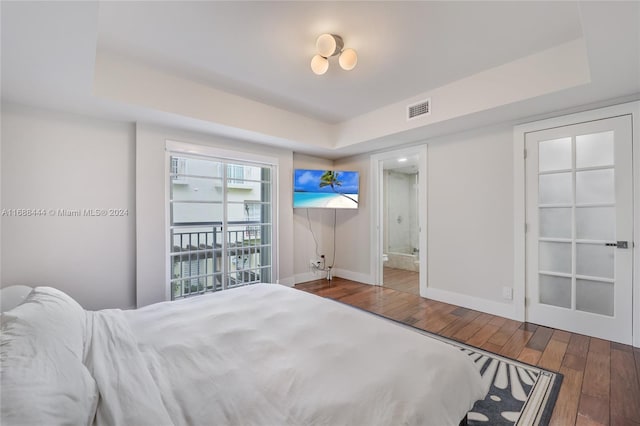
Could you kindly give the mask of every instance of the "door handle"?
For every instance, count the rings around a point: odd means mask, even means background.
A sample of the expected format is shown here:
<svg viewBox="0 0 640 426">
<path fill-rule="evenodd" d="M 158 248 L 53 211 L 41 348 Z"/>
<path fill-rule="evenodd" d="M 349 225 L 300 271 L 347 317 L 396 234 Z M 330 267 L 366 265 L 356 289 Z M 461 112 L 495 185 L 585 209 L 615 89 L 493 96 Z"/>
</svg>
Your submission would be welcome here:
<svg viewBox="0 0 640 426">
<path fill-rule="evenodd" d="M 615 247 L 623 249 L 627 249 L 628 247 L 628 241 L 618 241 L 615 243 L 607 243 L 605 244 L 606 246 Z"/>
</svg>

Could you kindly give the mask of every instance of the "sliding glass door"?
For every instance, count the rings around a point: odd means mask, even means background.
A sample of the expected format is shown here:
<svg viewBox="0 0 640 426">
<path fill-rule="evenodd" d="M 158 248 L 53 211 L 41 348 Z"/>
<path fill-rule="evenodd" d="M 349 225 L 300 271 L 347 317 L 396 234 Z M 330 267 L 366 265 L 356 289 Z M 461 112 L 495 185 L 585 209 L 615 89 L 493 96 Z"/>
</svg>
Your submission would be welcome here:
<svg viewBox="0 0 640 426">
<path fill-rule="evenodd" d="M 273 202 L 272 197 L 274 166 L 269 164 L 247 163 L 222 158 L 193 156 L 173 152 L 170 156 L 169 208 L 170 218 L 169 234 L 170 280 L 172 299 L 272 280 L 273 262 Z"/>
</svg>

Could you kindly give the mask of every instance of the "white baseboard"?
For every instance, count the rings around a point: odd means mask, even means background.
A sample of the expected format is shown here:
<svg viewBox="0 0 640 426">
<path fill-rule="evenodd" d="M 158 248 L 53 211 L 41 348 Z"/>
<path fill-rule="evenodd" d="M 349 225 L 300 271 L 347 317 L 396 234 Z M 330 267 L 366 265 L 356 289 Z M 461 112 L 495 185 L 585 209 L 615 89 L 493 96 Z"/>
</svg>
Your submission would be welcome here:
<svg viewBox="0 0 640 426">
<path fill-rule="evenodd" d="M 370 275 L 360 273 L 338 268 L 332 268 L 332 274 L 334 277 L 338 277 L 366 284 L 374 284 L 374 281 Z M 326 278 L 326 271 L 320 271 L 318 272 L 308 272 L 294 275 L 295 284 L 297 284 Z"/>
<path fill-rule="evenodd" d="M 289 287 L 293 287 L 295 284 L 294 277 L 284 277 L 286 278 L 282 278 L 276 281 L 279 284 L 284 285 Z"/>
<path fill-rule="evenodd" d="M 342 278 L 362 283 L 374 285 L 374 281 L 373 277 L 369 274 L 365 274 L 338 268 L 333 268 L 333 276 Z"/>
<path fill-rule="evenodd" d="M 294 285 L 297 284 L 326 278 L 326 272 L 305 272 L 307 273 L 296 274 L 294 277 Z"/>
<path fill-rule="evenodd" d="M 431 299 L 459 306 L 470 309 L 515 320 L 518 320 L 516 315 L 515 308 L 513 303 L 503 303 L 476 297 L 434 288 L 427 288 L 426 294 L 421 294 L 421 296 Z"/>
</svg>

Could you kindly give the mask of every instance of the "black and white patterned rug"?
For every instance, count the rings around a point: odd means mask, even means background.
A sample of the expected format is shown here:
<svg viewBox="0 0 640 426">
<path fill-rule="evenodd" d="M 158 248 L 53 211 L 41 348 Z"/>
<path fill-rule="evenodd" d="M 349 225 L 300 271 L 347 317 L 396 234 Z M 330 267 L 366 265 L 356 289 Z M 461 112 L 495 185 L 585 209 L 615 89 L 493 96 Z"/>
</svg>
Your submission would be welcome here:
<svg viewBox="0 0 640 426">
<path fill-rule="evenodd" d="M 548 426 L 563 378 L 561 374 L 527 364 L 420 329 L 386 317 L 382 317 L 421 333 L 457 347 L 472 358 L 481 374 L 483 381 L 491 382 L 489 390 L 484 400 L 477 401 L 472 409 L 468 414 L 468 426 Z"/>
<path fill-rule="evenodd" d="M 491 383 L 489 391 L 484 400 L 477 401 L 472 410 L 468 414 L 468 425 L 537 425 L 544 426 L 548 425 L 555 404 L 562 380 L 562 375 L 557 373 L 526 364 L 486 351 L 443 338 L 439 336 L 434 336 L 459 348 L 473 359 L 481 373 L 483 381 L 487 381 Z"/>
<path fill-rule="evenodd" d="M 548 426 L 563 378 L 562 374 L 527 364 L 426 331 L 387 317 L 369 311 L 365 311 L 398 324 L 425 335 L 455 346 L 472 358 L 480 372 L 483 380 L 491 383 L 490 388 L 484 400 L 477 401 L 472 410 L 468 414 L 468 426 Z"/>
<path fill-rule="evenodd" d="M 454 346 L 458 348 L 472 358 L 481 375 L 482 379 L 491 383 L 486 397 L 481 401 L 477 401 L 467 416 L 467 425 L 475 426 L 548 426 L 562 383 L 562 374 L 531 365 L 509 358 L 432 333 L 377 313 L 361 309 L 354 306 L 356 308 Z"/>
</svg>

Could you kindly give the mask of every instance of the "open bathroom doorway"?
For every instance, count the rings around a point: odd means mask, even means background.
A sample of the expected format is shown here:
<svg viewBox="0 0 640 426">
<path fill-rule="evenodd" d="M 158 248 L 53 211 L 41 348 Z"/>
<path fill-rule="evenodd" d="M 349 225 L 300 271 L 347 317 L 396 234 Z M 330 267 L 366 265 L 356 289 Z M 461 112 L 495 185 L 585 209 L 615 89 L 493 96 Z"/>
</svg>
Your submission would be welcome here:
<svg viewBox="0 0 640 426">
<path fill-rule="evenodd" d="M 426 146 L 412 148 L 379 154 L 372 156 L 372 173 L 374 186 L 375 236 L 372 235 L 373 246 L 372 257 L 375 270 L 376 284 L 414 294 L 424 293 L 426 289 L 426 233 L 421 231 L 426 229 Z"/>
<path fill-rule="evenodd" d="M 419 263 L 418 200 L 419 174 L 418 155 L 410 157 L 401 157 L 402 162 L 384 162 L 383 175 L 383 285 L 398 290 L 419 295 Z"/>
</svg>

